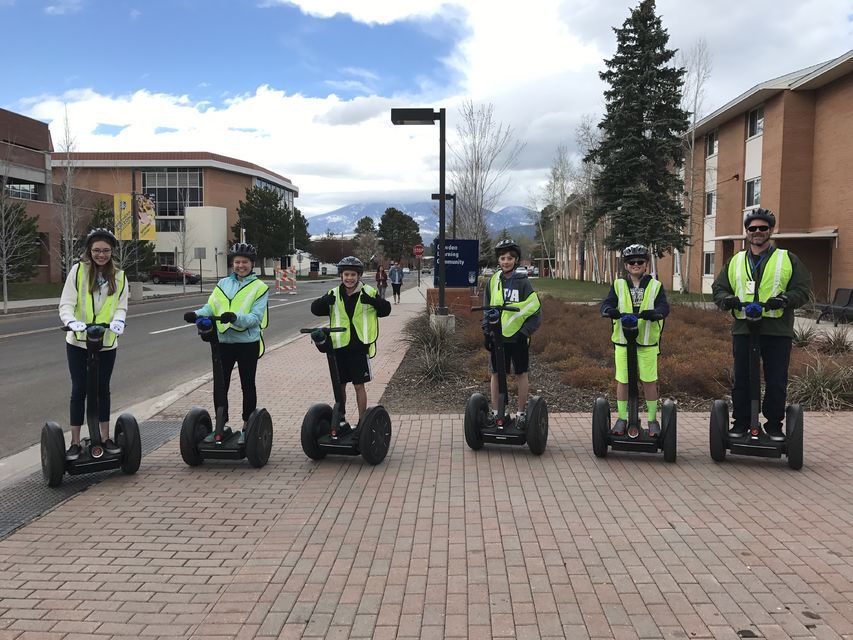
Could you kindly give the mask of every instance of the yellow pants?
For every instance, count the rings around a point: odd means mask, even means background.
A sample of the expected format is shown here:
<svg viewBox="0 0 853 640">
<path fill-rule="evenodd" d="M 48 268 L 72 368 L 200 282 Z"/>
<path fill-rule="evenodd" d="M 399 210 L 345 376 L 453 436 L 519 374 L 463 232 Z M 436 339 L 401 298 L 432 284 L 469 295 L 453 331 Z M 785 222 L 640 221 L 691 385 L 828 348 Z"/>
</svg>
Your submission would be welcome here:
<svg viewBox="0 0 853 640">
<path fill-rule="evenodd" d="M 637 346 L 637 357 L 640 381 L 645 382 L 654 382 L 658 380 L 657 365 L 657 358 L 660 348 L 656 345 L 645 347 Z M 628 384 L 628 367 L 627 346 L 615 345 L 615 351 L 616 379 L 618 383 Z"/>
</svg>

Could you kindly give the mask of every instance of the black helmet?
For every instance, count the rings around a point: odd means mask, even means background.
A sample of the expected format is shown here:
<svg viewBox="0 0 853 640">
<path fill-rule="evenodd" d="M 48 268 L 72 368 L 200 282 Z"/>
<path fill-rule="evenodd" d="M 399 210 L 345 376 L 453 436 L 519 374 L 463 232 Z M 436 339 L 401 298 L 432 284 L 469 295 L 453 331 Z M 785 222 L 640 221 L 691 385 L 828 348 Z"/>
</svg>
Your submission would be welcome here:
<svg viewBox="0 0 853 640">
<path fill-rule="evenodd" d="M 94 241 L 99 240 L 103 240 L 109 243 L 114 249 L 117 245 L 117 240 L 114 234 L 108 228 L 93 228 L 88 234 L 86 238 L 86 245 L 87 249 L 90 248 Z"/>
<path fill-rule="evenodd" d="M 253 245 L 246 243 L 236 243 L 231 246 L 228 253 L 230 257 L 240 256 L 241 257 L 245 257 L 249 259 L 254 263 L 257 257 L 257 253 L 255 248 Z"/>
<path fill-rule="evenodd" d="M 338 274 L 341 274 L 345 270 L 350 270 L 355 271 L 360 277 L 364 271 L 364 266 L 361 260 L 354 256 L 346 256 L 337 263 Z"/>
<path fill-rule="evenodd" d="M 515 253 L 516 259 L 520 259 L 521 253 L 521 247 L 511 239 L 507 239 L 498 242 L 495 246 L 495 255 L 499 258 L 501 254 L 511 251 Z"/>
<path fill-rule="evenodd" d="M 624 261 L 632 257 L 639 257 L 649 260 L 649 252 L 646 246 L 641 244 L 631 244 L 623 249 L 621 252 L 621 256 Z"/>
<path fill-rule="evenodd" d="M 769 209 L 757 208 L 745 212 L 743 220 L 744 228 L 747 228 L 754 220 L 762 220 L 768 223 L 771 228 L 775 228 L 776 218 L 773 212 Z"/>
</svg>

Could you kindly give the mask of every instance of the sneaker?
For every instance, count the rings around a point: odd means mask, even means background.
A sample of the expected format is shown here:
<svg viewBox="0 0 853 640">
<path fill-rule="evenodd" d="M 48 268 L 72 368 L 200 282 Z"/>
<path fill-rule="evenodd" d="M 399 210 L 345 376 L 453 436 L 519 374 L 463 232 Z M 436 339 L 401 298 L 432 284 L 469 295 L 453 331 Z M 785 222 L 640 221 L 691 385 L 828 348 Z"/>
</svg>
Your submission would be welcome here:
<svg viewBox="0 0 853 640">
<path fill-rule="evenodd" d="M 627 425 L 627 420 L 619 418 L 616 421 L 611 430 L 611 433 L 616 436 L 624 436 Z"/>
<path fill-rule="evenodd" d="M 767 434 L 771 441 L 778 442 L 783 442 L 787 439 L 783 432 L 781 424 L 777 423 L 766 423 L 764 429 L 766 434 Z"/>
<path fill-rule="evenodd" d="M 121 449 L 111 438 L 107 438 L 103 444 L 104 450 L 109 454 L 113 455 L 121 453 Z"/>
<path fill-rule="evenodd" d="M 340 423 L 336 432 L 336 436 L 340 438 L 347 435 L 352 432 L 352 428 L 348 422 L 343 419 Z"/>
<path fill-rule="evenodd" d="M 526 428 L 527 421 L 526 412 L 522 411 L 517 413 L 516 420 L 516 427 L 521 430 Z"/>
<path fill-rule="evenodd" d="M 81 451 L 81 446 L 75 443 L 70 445 L 66 452 L 66 460 L 72 461 L 78 459 L 80 455 Z"/>
<path fill-rule="evenodd" d="M 650 437 L 655 437 L 659 436 L 661 432 L 661 428 L 659 422 L 656 420 L 648 421 L 648 431 Z"/>
<path fill-rule="evenodd" d="M 747 435 L 749 431 L 749 426 L 745 425 L 734 423 L 728 432 L 728 438 L 741 438 Z"/>
<path fill-rule="evenodd" d="M 210 444 L 214 443 L 215 439 L 215 433 L 216 432 L 212 431 L 204 438 L 204 442 Z"/>
</svg>

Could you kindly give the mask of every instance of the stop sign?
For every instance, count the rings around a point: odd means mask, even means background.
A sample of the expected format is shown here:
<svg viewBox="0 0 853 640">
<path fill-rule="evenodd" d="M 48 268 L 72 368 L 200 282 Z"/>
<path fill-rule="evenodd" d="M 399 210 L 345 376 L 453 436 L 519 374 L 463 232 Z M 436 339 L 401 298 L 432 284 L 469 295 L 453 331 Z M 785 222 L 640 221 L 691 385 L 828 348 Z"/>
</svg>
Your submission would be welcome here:
<svg viewBox="0 0 853 640">
<path fill-rule="evenodd" d="M 414 254 L 417 257 L 422 257 L 424 253 L 424 246 L 420 244 L 413 246 Z"/>
</svg>

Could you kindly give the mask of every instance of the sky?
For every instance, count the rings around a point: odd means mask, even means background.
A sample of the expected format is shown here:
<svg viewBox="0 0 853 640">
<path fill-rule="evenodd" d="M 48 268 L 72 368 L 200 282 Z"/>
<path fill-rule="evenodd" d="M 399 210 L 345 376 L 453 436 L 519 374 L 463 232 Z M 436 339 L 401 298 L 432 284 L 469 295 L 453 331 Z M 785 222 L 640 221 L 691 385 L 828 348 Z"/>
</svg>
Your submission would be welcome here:
<svg viewBox="0 0 853 640">
<path fill-rule="evenodd" d="M 221 0 L 0 0 L 0 21 L 7 64 L 0 88 L 0 107 L 49 123 L 55 149 L 61 150 L 68 129 L 76 151 L 210 151 L 249 161 L 288 177 L 301 191 L 295 205 L 308 217 L 352 203 L 374 201 L 411 202 L 427 200 L 438 188 L 438 126 L 392 126 L 391 107 L 446 108 L 448 144 L 454 144 L 461 103 L 492 104 L 496 121 L 511 128 L 514 139 L 525 144 L 497 206 L 536 204 L 560 144 L 575 154 L 575 128 L 585 115 L 599 121 L 604 111 L 603 85 L 598 75 L 617 47 L 613 27 L 620 26 L 639 1 L 591 0 Z M 670 48 L 686 50 L 704 37 L 714 65 L 702 108 L 705 116 L 758 83 L 836 57 L 853 48 L 853 0 L 657 0 L 657 11 L 670 35 Z"/>
</svg>

